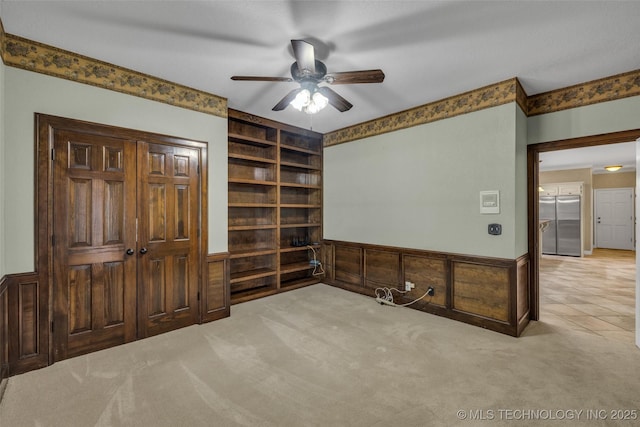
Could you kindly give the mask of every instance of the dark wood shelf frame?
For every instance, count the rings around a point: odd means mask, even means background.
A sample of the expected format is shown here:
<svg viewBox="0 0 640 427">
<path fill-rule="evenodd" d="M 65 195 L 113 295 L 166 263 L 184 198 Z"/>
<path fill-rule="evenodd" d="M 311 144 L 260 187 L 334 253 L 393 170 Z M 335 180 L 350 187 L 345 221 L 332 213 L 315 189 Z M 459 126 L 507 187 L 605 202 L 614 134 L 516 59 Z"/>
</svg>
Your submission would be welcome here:
<svg viewBox="0 0 640 427">
<path fill-rule="evenodd" d="M 287 246 L 301 241 L 322 242 L 322 135 L 318 133 L 229 109 L 229 128 L 228 132 L 229 152 L 229 236 L 231 303 L 237 303 L 320 282 L 320 277 L 313 276 L 314 266 L 309 262 L 314 258 L 311 249 L 306 246 Z M 321 259 L 320 253 L 321 245 L 317 244 L 311 246 L 317 253 L 317 259 Z"/>
</svg>

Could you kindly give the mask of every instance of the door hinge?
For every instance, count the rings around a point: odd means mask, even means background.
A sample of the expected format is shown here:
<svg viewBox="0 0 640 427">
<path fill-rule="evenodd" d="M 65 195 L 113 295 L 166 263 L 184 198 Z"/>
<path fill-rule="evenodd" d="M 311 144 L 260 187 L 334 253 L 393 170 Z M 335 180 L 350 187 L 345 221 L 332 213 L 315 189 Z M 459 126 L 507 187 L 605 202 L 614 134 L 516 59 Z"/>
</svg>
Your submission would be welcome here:
<svg viewBox="0 0 640 427">
<path fill-rule="evenodd" d="M 52 334 L 54 331 L 54 322 L 52 321 L 50 325 L 50 328 Z"/>
<path fill-rule="evenodd" d="M 199 176 L 200 172 L 200 165 L 197 165 L 197 173 Z"/>
<path fill-rule="evenodd" d="M 198 292 L 197 295 L 197 300 L 200 301 L 200 292 Z"/>
<path fill-rule="evenodd" d="M 51 238 L 51 246 L 54 247 L 55 245 L 55 235 L 52 235 Z"/>
<path fill-rule="evenodd" d="M 55 149 L 51 149 L 51 160 L 54 161 L 55 159 Z"/>
</svg>

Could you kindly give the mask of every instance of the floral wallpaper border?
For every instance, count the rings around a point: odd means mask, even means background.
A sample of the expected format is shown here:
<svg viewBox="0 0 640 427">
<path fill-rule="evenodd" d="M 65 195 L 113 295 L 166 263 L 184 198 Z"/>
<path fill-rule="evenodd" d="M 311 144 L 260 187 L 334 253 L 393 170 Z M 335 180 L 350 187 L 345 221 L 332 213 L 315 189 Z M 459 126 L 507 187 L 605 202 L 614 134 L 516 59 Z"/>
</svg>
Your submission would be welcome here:
<svg viewBox="0 0 640 427">
<path fill-rule="evenodd" d="M 0 28 L 0 54 L 6 65 L 95 86 L 192 110 L 225 118 L 227 117 L 227 99 L 219 96 L 177 84 L 158 78 L 74 53 L 6 33 Z"/>
<path fill-rule="evenodd" d="M 323 141 L 326 147 L 406 128 L 436 121 L 516 101 L 518 92 L 522 89 L 515 77 L 502 82 L 491 85 L 397 113 L 325 134 Z"/>
<path fill-rule="evenodd" d="M 507 103 L 515 100 L 527 116 L 532 116 L 550 113 L 578 107 L 640 95 L 640 70 L 628 72 L 568 87 L 531 96 L 527 96 L 518 79 L 512 79 L 439 101 L 328 133 L 324 135 L 324 146 L 326 147 L 435 121 Z M 505 95 L 505 90 L 509 93 L 509 97 Z"/>
<path fill-rule="evenodd" d="M 528 116 L 544 114 L 609 101 L 640 95 L 640 70 L 636 70 L 629 72 L 620 74 L 584 83 L 556 90 L 534 95 L 528 98 Z"/>
</svg>

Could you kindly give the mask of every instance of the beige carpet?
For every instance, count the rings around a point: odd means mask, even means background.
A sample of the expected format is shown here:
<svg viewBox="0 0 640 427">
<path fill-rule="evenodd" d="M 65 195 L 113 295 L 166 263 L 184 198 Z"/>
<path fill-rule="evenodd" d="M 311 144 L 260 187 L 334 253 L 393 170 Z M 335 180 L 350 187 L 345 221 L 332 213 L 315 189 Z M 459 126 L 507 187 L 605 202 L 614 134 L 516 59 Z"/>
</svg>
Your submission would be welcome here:
<svg viewBox="0 0 640 427">
<path fill-rule="evenodd" d="M 11 378 L 0 408 L 0 426 L 355 426 L 550 425 L 638 425 L 633 422 L 611 422 L 612 410 L 640 410 L 640 350 L 630 344 L 571 329 L 535 322 L 517 339 L 414 310 L 377 305 L 373 299 L 324 285 L 313 286 L 232 307 L 231 318 L 188 328 L 54 364 L 50 367 Z M 572 417 L 571 422 L 556 419 Z M 535 423 L 530 417 L 543 418 Z"/>
</svg>

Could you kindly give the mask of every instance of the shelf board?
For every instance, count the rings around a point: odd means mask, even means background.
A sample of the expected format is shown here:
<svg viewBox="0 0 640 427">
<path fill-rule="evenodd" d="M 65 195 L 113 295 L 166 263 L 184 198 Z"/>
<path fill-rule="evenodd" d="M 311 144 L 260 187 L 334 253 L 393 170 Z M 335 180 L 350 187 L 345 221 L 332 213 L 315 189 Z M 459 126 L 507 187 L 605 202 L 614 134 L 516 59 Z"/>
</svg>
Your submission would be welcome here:
<svg viewBox="0 0 640 427">
<path fill-rule="evenodd" d="M 279 291 L 272 286 L 274 285 L 268 285 L 246 290 L 238 291 L 231 291 L 231 304 L 235 304 L 276 294 Z"/>
<path fill-rule="evenodd" d="M 317 277 L 309 277 L 307 278 L 300 278 L 287 281 L 281 282 L 280 287 L 290 289 L 308 286 L 314 284 L 320 283 L 321 279 Z"/>
<path fill-rule="evenodd" d="M 255 144 L 258 144 L 266 146 L 273 146 L 277 145 L 276 142 L 270 141 L 265 139 L 259 138 L 233 133 L 228 133 L 228 139 L 233 140 L 247 142 Z"/>
<path fill-rule="evenodd" d="M 233 153 L 228 153 L 228 157 L 231 158 L 251 161 L 264 163 L 275 164 L 276 160 L 260 157 L 241 154 Z"/>
<path fill-rule="evenodd" d="M 319 208 L 322 206 L 318 204 L 281 204 L 280 207 L 283 208 Z"/>
<path fill-rule="evenodd" d="M 320 151 L 302 148 L 284 144 L 281 144 L 280 147 L 281 149 L 285 149 L 287 150 L 300 152 L 315 155 L 320 155 L 321 153 Z"/>
<path fill-rule="evenodd" d="M 230 284 L 232 284 L 240 282 L 274 275 L 276 274 L 276 270 L 265 268 L 258 269 L 236 273 L 231 274 Z"/>
<path fill-rule="evenodd" d="M 281 248 L 280 251 L 281 253 L 296 252 L 296 251 L 309 250 L 309 246 L 300 246 L 298 247 L 289 247 Z M 320 245 L 308 245 L 317 250 L 320 248 Z"/>
<path fill-rule="evenodd" d="M 321 170 L 321 168 L 319 167 L 306 164 L 290 162 L 286 162 L 282 161 L 280 163 L 281 166 L 291 167 L 309 170 Z"/>
<path fill-rule="evenodd" d="M 243 226 L 229 226 L 228 229 L 230 231 L 240 231 L 255 230 L 259 230 L 274 229 L 278 227 L 275 225 L 245 225 Z"/>
<path fill-rule="evenodd" d="M 311 189 L 319 189 L 322 187 L 318 185 L 306 184 L 293 183 L 281 182 L 280 185 L 282 187 L 304 188 Z"/>
<path fill-rule="evenodd" d="M 281 224 L 281 228 L 301 228 L 320 227 L 321 225 L 322 224 L 315 223 L 301 223 L 297 224 Z"/>
<path fill-rule="evenodd" d="M 310 265 L 309 261 L 305 261 L 303 262 L 299 262 L 288 264 L 284 264 L 280 266 L 280 274 L 284 274 L 302 271 L 312 269 L 315 267 L 311 265 Z"/>
<path fill-rule="evenodd" d="M 274 181 L 255 180 L 251 179 L 235 178 L 229 177 L 228 179 L 228 183 L 243 184 L 261 185 L 270 186 L 275 186 L 278 184 Z"/>
<path fill-rule="evenodd" d="M 277 204 L 261 203 L 228 203 L 228 207 L 237 207 L 256 208 L 275 208 Z"/>
<path fill-rule="evenodd" d="M 277 250 L 275 249 L 250 249 L 252 250 L 234 251 L 230 251 L 230 259 L 234 259 L 246 257 L 253 256 L 267 255 L 276 254 Z"/>
</svg>

